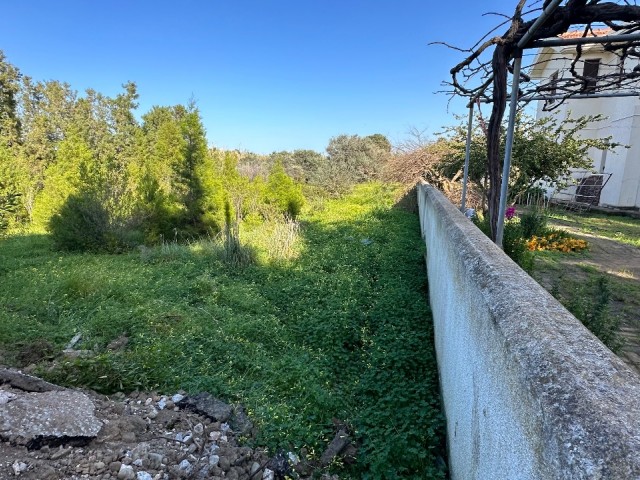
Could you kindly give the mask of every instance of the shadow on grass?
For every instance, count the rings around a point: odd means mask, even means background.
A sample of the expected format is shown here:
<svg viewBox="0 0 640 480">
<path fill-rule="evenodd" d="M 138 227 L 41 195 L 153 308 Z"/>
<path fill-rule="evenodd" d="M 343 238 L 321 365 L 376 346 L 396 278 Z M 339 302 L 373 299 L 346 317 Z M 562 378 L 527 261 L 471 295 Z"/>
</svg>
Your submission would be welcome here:
<svg viewBox="0 0 640 480">
<path fill-rule="evenodd" d="M 31 236 L 1 240 L 0 258 L 8 260 L 2 276 L 0 343 L 9 349 L 18 342 L 36 342 L 46 339 L 59 351 L 77 330 L 84 335 L 79 348 L 93 349 L 94 357 L 60 362 L 54 370 L 42 370 L 50 380 L 105 391 L 143 389 L 171 392 L 181 388 L 193 392 L 205 390 L 229 400 L 243 403 L 259 428 L 258 443 L 273 448 L 306 449 L 317 457 L 334 435 L 333 418 L 349 424 L 360 444 L 359 460 L 351 474 L 373 478 L 444 478 L 444 435 L 431 323 L 426 303 L 423 252 L 416 215 L 381 205 L 371 209 L 361 197 L 308 219 L 301 230 L 303 248 L 297 260 L 232 269 L 222 264 L 215 252 L 185 246 L 182 254 L 148 262 L 138 252 L 124 255 L 76 255 L 52 253 L 46 238 Z M 106 349 L 106 344 L 124 334 L 130 339 L 127 349 L 113 352 Z M 15 351 L 4 360 L 17 360 Z"/>
</svg>

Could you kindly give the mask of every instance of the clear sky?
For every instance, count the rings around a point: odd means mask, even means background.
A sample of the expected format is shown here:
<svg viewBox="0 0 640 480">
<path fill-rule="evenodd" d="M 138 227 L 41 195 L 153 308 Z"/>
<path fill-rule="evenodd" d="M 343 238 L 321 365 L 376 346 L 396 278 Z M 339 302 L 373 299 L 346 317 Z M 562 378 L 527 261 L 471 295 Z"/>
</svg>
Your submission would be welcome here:
<svg viewBox="0 0 640 480">
<path fill-rule="evenodd" d="M 90 87 L 107 95 L 116 95 L 125 81 L 132 80 L 139 86 L 139 115 L 154 105 L 186 104 L 192 96 L 200 109 L 210 144 L 225 148 L 237 148 L 261 153 L 302 148 L 323 151 L 331 137 L 344 133 L 364 135 L 383 133 L 393 142 L 400 140 L 411 126 L 436 134 L 443 125 L 455 123 L 452 114 L 466 114 L 462 102 L 454 102 L 448 107 L 448 96 L 435 93 L 463 55 L 440 46 L 428 46 L 429 42 L 444 41 L 467 48 L 502 19 L 481 14 L 488 12 L 512 13 L 517 0 L 470 1 L 388 0 L 126 0 L 5 0 L 0 18 L 0 46 L 9 61 L 35 80 L 62 80 L 81 92 Z"/>
</svg>

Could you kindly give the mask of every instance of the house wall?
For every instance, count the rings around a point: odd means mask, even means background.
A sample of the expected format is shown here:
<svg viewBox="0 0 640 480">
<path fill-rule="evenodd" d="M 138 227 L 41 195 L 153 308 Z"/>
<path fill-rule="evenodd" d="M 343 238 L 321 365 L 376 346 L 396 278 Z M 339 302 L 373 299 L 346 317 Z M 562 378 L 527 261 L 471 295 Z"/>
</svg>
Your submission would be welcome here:
<svg viewBox="0 0 640 480">
<path fill-rule="evenodd" d="M 434 188 L 422 183 L 417 190 L 422 233 L 427 247 L 426 260 L 442 397 L 447 424 L 450 473 L 452 479 L 623 479 L 640 478 L 640 377 L 613 354 L 552 297 L 514 263 Z"/>
<path fill-rule="evenodd" d="M 619 98 L 603 98 L 568 100 L 552 112 L 543 110 L 544 102 L 538 102 L 537 114 L 538 118 L 551 115 L 557 115 L 561 118 L 600 114 L 608 118 L 604 121 L 595 123 L 589 128 L 582 131 L 581 135 L 585 138 L 597 138 L 612 137 L 612 142 L 632 147 L 628 148 L 621 147 L 606 153 L 604 172 L 612 174 L 600 197 L 600 205 L 623 207 L 640 207 L 640 146 L 634 145 L 640 138 L 640 99 L 636 97 L 623 97 Z M 548 79 L 556 71 L 567 72 L 574 52 L 571 48 L 547 48 L 539 58 L 548 60 L 536 67 L 535 77 L 542 80 Z M 601 72 L 614 72 L 617 68 L 617 58 L 610 53 L 604 51 L 598 46 L 592 46 L 584 49 L 583 59 L 601 58 Z M 602 151 L 593 149 L 589 153 L 594 170 L 599 171 L 603 158 Z M 626 68 L 633 68 L 637 62 L 629 61 Z M 580 71 L 583 65 L 579 64 L 576 68 Z"/>
</svg>

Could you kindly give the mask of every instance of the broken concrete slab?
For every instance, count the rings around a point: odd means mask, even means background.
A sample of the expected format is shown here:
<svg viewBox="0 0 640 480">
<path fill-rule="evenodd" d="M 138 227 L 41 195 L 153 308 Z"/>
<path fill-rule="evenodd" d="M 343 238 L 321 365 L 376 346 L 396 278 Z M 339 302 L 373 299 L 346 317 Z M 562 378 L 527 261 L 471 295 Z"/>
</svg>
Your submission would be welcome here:
<svg viewBox="0 0 640 480">
<path fill-rule="evenodd" d="M 87 444 L 96 436 L 102 427 L 102 423 L 94 415 L 95 407 L 90 398 L 81 392 L 63 391 L 36 393 L 25 393 L 20 395 L 12 401 L 0 406 L 0 439 L 9 441 L 13 444 L 25 445 L 29 450 L 38 449 L 46 445 L 51 446 L 67 445 L 80 446 Z"/>
<path fill-rule="evenodd" d="M 8 384 L 15 388 L 25 391 L 32 392 L 37 392 L 60 391 L 65 390 L 63 387 L 47 382 L 37 377 L 32 376 L 13 369 L 0 368 L 0 384 Z"/>
<path fill-rule="evenodd" d="M 225 422 L 232 416 L 232 407 L 228 404 L 217 399 L 208 393 L 202 392 L 194 396 L 187 396 L 175 404 L 181 408 L 187 409 L 196 413 L 207 417 L 214 421 Z"/>
</svg>

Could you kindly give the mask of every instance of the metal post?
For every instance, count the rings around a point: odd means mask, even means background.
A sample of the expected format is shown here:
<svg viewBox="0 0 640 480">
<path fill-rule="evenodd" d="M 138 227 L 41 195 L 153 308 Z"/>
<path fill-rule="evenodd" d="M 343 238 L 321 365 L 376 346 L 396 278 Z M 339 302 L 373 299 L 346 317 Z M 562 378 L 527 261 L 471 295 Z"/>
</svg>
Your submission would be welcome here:
<svg viewBox="0 0 640 480">
<path fill-rule="evenodd" d="M 472 133 L 473 111 L 473 101 L 469 105 L 468 130 L 467 135 L 465 159 L 463 179 L 463 186 L 461 204 L 461 211 L 464 213 L 466 209 L 466 195 L 467 191 L 468 175 L 470 156 L 470 152 Z"/>
<path fill-rule="evenodd" d="M 508 125 L 505 149 L 505 156 L 503 168 L 499 208 L 496 238 L 495 243 L 502 249 L 505 216 L 509 177 L 515 124 L 516 111 L 518 100 L 518 95 L 522 54 L 522 50 L 517 50 L 514 55 L 514 64 L 510 106 L 509 121 Z"/>
<path fill-rule="evenodd" d="M 538 29 L 553 13 L 559 6 L 563 0 L 551 0 L 541 14 L 534 22 L 525 33 L 516 46 L 520 49 L 527 47 L 527 43 L 530 41 L 534 34 Z"/>
</svg>

